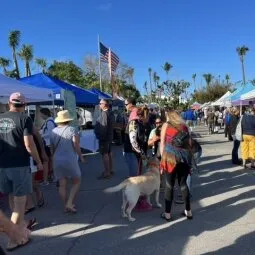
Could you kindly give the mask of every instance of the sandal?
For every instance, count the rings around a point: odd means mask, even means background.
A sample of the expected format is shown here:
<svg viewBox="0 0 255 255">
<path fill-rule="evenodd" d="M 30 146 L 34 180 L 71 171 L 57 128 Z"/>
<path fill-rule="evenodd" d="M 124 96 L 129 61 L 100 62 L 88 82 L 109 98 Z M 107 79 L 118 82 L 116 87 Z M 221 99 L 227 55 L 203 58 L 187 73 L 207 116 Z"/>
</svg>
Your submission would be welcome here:
<svg viewBox="0 0 255 255">
<path fill-rule="evenodd" d="M 102 173 L 99 177 L 97 177 L 98 180 L 109 179 L 113 176 L 110 174 L 106 174 Z"/>
<path fill-rule="evenodd" d="M 6 250 L 9 252 L 13 251 L 26 245 L 30 242 L 31 242 L 31 239 L 29 239 L 25 242 L 20 244 L 17 244 L 13 246 L 8 246 L 10 247 L 7 246 Z"/>
<path fill-rule="evenodd" d="M 35 210 L 37 208 L 33 207 L 30 207 L 32 208 L 28 209 L 25 211 L 25 215 Z"/>
<path fill-rule="evenodd" d="M 32 230 L 37 224 L 38 226 L 38 221 L 37 223 L 36 218 L 32 218 L 34 219 L 30 219 L 27 224 L 27 229 Z"/>
<path fill-rule="evenodd" d="M 166 218 L 165 213 L 164 211 L 163 213 L 161 213 L 160 217 L 168 222 L 170 222 L 174 219 L 172 217 L 168 218 Z"/>
<path fill-rule="evenodd" d="M 65 211 L 65 213 L 76 214 L 77 213 L 77 209 L 74 208 L 76 207 L 65 207 L 64 213 Z"/>
<path fill-rule="evenodd" d="M 185 217 L 189 220 L 192 220 L 193 218 L 192 214 L 191 216 L 188 216 L 185 210 L 181 215 Z"/>
</svg>

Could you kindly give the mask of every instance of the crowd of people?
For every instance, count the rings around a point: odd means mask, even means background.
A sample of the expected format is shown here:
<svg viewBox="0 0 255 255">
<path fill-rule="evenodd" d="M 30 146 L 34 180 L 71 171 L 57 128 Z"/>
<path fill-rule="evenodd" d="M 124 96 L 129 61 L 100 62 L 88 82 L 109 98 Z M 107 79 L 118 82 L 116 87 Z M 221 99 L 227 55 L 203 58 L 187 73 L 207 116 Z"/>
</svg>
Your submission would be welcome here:
<svg viewBox="0 0 255 255">
<path fill-rule="evenodd" d="M 24 221 L 24 215 L 34 210 L 37 206 L 41 208 L 44 204 L 44 197 L 40 186 L 47 186 L 50 175 L 57 183 L 60 198 L 63 203 L 63 212 L 73 214 L 77 212 L 74 201 L 80 186 L 81 178 L 80 162 L 85 162 L 80 147 L 78 129 L 72 126 L 72 119 L 67 110 L 58 111 L 56 119 L 51 118 L 51 112 L 45 108 L 40 109 L 41 116 L 44 121 L 40 129 L 36 128 L 32 120 L 25 112 L 26 101 L 24 96 L 20 93 L 15 93 L 10 96 L 9 103 L 9 111 L 0 115 L 0 192 L 9 195 L 9 203 L 12 213 L 10 223 L 23 229 L 24 236 L 15 238 L 5 228 L 1 228 L 9 237 L 7 250 L 13 250 L 28 243 L 30 239 L 29 232 L 36 223 L 36 219 Z M 121 124 L 123 131 L 123 154 L 128 170 L 128 177 L 142 175 L 146 170 L 146 162 L 150 156 L 156 157 L 161 161 L 159 170 L 163 174 L 161 187 L 165 195 L 165 211 L 160 215 L 162 219 L 168 221 L 172 220 L 171 207 L 173 200 L 173 195 L 176 185 L 176 179 L 179 186 L 185 206 L 183 214 L 188 220 L 193 218 L 190 204 L 191 194 L 191 181 L 192 171 L 197 168 L 196 164 L 202 153 L 202 149 L 198 142 L 192 138 L 189 124 L 182 118 L 181 113 L 172 109 L 152 110 L 145 105 L 137 107 L 135 99 L 126 99 L 124 119 Z M 116 126 L 116 114 L 111 111 L 110 101 L 102 99 L 99 105 L 101 110 L 93 130 L 99 142 L 99 151 L 101 153 L 104 169 L 97 179 L 102 180 L 110 179 L 115 173 L 114 168 L 114 156 L 112 152 L 112 146 L 114 130 Z M 150 211 L 152 208 L 145 196 L 141 196 L 136 206 L 137 211 Z M 69 194 L 67 190 L 67 185 L 70 180 L 72 185 Z"/>
<path fill-rule="evenodd" d="M 194 128 L 195 124 L 190 122 L 190 120 L 197 120 L 201 124 L 203 124 L 208 127 L 208 135 L 218 134 L 221 129 L 224 128 L 224 135 L 227 140 L 233 142 L 232 157 L 232 163 L 236 165 L 240 165 L 245 168 L 255 169 L 255 106 L 249 106 L 242 106 L 240 109 L 240 106 L 226 107 L 221 108 L 217 107 L 206 107 L 205 109 L 196 111 L 189 110 L 183 113 L 184 119 L 186 118 L 186 122 L 189 126 Z M 241 146 L 241 156 L 238 156 L 240 144 Z"/>
</svg>

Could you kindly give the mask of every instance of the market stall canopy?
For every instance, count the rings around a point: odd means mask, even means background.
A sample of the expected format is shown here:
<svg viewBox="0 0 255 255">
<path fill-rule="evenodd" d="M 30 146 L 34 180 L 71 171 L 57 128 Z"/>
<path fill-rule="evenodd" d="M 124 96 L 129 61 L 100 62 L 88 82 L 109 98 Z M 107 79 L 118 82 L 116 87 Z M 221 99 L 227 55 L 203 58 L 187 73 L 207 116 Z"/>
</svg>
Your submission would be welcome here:
<svg viewBox="0 0 255 255">
<path fill-rule="evenodd" d="M 97 96 L 98 94 L 99 99 L 111 99 L 112 97 L 106 93 L 103 92 L 95 88 L 91 88 L 93 89 L 90 89 L 90 91 L 96 94 Z"/>
<path fill-rule="evenodd" d="M 213 101 L 212 106 L 222 106 L 224 102 L 224 98 L 225 99 L 231 95 L 231 92 L 229 91 L 227 91 L 224 95 L 214 102 Z"/>
<path fill-rule="evenodd" d="M 201 104 L 197 103 L 199 102 L 195 102 L 191 105 L 191 109 L 195 110 L 199 110 L 201 108 Z"/>
<path fill-rule="evenodd" d="M 241 100 L 255 100 L 255 89 L 253 89 L 253 90 L 249 92 L 244 94 L 241 96 Z"/>
<path fill-rule="evenodd" d="M 4 75 L 0 74 L 0 103 L 4 103 L 2 104 L 8 103 L 9 98 L 10 94 L 14 93 L 15 92 L 21 92 L 26 98 L 27 103 L 52 102 L 53 98 L 52 92 L 50 89 L 42 88 L 37 88 L 33 86 L 25 84 L 25 83 L 19 81 L 8 77 Z"/>
<path fill-rule="evenodd" d="M 241 104 L 241 96 L 255 89 L 255 88 L 252 83 L 246 83 L 246 84 L 240 87 L 235 91 L 228 97 L 225 99 L 224 100 L 224 104 L 225 106 L 230 104 L 231 103 L 233 105 L 237 105 Z"/>
<path fill-rule="evenodd" d="M 75 96 L 77 105 L 95 105 L 99 103 L 99 99 L 97 95 L 92 92 L 70 84 L 47 75 L 42 73 L 40 73 L 28 77 L 22 78 L 19 80 L 27 84 L 29 84 L 35 87 L 51 89 L 54 93 L 55 97 L 55 100 L 61 100 L 61 90 L 68 90 L 73 92 Z"/>
<path fill-rule="evenodd" d="M 205 103 L 199 107 L 202 109 L 207 108 L 211 106 L 211 102 L 207 102 Z"/>
</svg>

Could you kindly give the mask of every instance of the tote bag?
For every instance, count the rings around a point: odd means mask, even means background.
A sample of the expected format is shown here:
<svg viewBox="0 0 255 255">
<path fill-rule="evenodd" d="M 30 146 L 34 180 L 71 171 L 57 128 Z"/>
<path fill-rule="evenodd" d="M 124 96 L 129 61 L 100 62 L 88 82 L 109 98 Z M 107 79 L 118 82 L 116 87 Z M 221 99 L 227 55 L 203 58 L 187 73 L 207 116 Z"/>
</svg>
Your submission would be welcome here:
<svg viewBox="0 0 255 255">
<path fill-rule="evenodd" d="M 235 139 L 239 141 L 242 141 L 243 140 L 242 129 L 242 120 L 243 116 L 242 115 L 237 125 L 235 135 Z"/>
</svg>

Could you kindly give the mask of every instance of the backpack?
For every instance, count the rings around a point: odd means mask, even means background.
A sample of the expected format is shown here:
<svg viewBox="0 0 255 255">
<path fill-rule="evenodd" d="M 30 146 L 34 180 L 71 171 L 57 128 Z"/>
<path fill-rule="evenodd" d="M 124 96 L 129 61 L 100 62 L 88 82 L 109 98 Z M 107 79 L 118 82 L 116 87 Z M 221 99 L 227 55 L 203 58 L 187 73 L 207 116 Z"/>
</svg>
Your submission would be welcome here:
<svg viewBox="0 0 255 255">
<path fill-rule="evenodd" d="M 44 134 L 47 129 L 47 126 L 49 122 L 52 122 L 54 126 L 54 128 L 57 127 L 56 122 L 55 124 L 54 120 L 50 119 L 48 120 L 43 124 L 41 130 L 42 128 L 42 130 Z"/>
<path fill-rule="evenodd" d="M 189 142 L 190 136 L 189 132 L 187 132 L 178 128 L 174 126 L 169 122 L 167 123 L 173 127 L 178 130 L 178 133 L 172 138 L 171 143 L 173 146 L 180 148 L 188 148 L 189 146 Z"/>
</svg>

